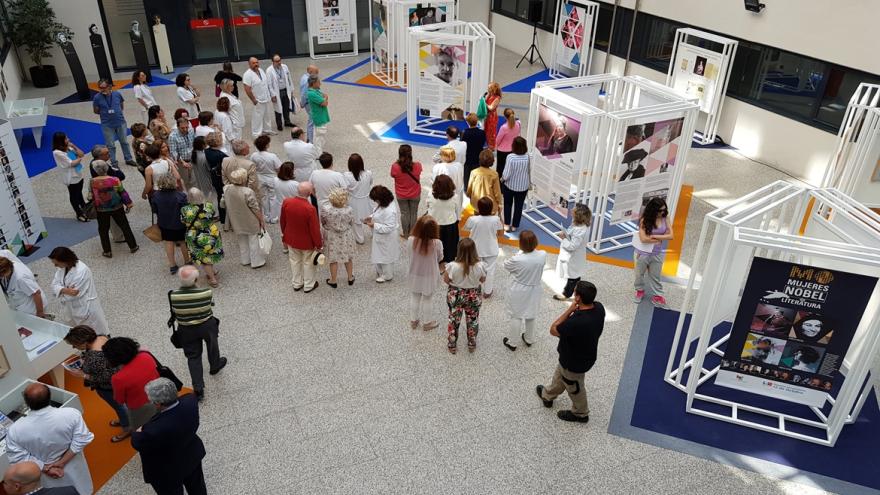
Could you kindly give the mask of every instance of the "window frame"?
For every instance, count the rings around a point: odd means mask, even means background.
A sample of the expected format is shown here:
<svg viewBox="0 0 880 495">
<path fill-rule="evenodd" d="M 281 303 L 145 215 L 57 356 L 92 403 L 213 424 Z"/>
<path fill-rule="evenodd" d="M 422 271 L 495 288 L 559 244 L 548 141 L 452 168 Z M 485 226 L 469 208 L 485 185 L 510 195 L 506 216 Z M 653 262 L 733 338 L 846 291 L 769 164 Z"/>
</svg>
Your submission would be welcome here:
<svg viewBox="0 0 880 495">
<path fill-rule="evenodd" d="M 502 8 L 502 0 L 492 0 L 491 9 L 491 13 L 499 15 L 521 22 L 533 27 L 533 23 L 529 22 L 527 17 L 523 17 L 516 13 L 506 10 Z M 549 14 L 551 19 L 550 18 L 549 24 L 542 22 L 537 23 L 538 29 L 549 32 L 554 33 L 555 31 L 556 12 L 558 11 L 560 0 L 544 0 L 552 2 L 554 6 Z M 528 0 L 515 0 L 519 6 L 519 2 L 524 2 L 528 3 Z M 545 3 L 545 17 L 547 13 L 547 6 Z"/>
</svg>

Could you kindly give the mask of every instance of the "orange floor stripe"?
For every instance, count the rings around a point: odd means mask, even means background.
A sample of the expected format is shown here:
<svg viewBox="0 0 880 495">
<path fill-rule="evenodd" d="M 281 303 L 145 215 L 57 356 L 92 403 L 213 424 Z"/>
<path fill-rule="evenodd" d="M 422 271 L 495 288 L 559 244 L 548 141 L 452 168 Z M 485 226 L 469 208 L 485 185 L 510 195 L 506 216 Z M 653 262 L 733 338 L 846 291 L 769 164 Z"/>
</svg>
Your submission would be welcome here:
<svg viewBox="0 0 880 495">
<path fill-rule="evenodd" d="M 127 85 L 131 83 L 131 79 L 124 79 L 120 80 L 113 80 L 113 90 L 121 90 Z M 95 91 L 99 91 L 98 84 L 97 82 L 91 82 L 87 84 L 89 88 Z"/>
<path fill-rule="evenodd" d="M 357 84 L 361 84 L 373 86 L 384 87 L 389 87 L 377 77 L 371 73 L 356 81 Z"/>
<path fill-rule="evenodd" d="M 676 277 L 678 272 L 680 258 L 689 210 L 693 195 L 693 186 L 687 185 L 683 185 L 680 192 L 676 213 L 673 220 L 673 224 L 675 232 L 675 236 L 669 243 L 667 247 L 661 274 L 668 277 Z"/>
</svg>

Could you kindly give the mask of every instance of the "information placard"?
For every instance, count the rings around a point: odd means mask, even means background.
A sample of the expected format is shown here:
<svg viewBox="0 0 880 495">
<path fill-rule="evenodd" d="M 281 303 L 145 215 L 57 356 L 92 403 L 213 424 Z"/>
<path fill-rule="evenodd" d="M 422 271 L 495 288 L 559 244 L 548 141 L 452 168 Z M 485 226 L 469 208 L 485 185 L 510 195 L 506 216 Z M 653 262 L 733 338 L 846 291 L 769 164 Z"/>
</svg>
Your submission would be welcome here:
<svg viewBox="0 0 880 495">
<path fill-rule="evenodd" d="M 23 254 L 34 244 L 47 234 L 37 201 L 10 122 L 5 120 L 0 120 L 0 173 L 0 225 L 0 248 L 7 249 L 18 255 Z"/>
</svg>

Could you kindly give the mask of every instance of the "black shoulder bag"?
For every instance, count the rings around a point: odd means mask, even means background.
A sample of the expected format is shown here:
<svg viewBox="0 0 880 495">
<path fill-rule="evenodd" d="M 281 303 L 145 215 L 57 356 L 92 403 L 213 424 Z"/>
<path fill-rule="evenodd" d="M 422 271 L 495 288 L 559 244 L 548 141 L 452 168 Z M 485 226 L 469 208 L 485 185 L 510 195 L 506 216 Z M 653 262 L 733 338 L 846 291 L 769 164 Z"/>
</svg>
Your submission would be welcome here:
<svg viewBox="0 0 880 495">
<path fill-rule="evenodd" d="M 183 383 L 175 374 L 170 368 L 161 364 L 158 360 L 151 352 L 147 351 L 140 351 L 149 354 L 154 361 L 156 365 L 156 370 L 159 376 L 168 379 L 174 384 L 178 392 L 183 388 Z"/>
<path fill-rule="evenodd" d="M 179 349 L 183 348 L 182 336 L 175 324 L 176 320 L 176 317 L 174 313 L 173 308 L 171 305 L 171 295 L 174 290 L 168 290 L 168 296 L 170 317 L 167 323 L 168 327 L 173 331 L 170 337 L 170 341 L 174 347 Z"/>
</svg>

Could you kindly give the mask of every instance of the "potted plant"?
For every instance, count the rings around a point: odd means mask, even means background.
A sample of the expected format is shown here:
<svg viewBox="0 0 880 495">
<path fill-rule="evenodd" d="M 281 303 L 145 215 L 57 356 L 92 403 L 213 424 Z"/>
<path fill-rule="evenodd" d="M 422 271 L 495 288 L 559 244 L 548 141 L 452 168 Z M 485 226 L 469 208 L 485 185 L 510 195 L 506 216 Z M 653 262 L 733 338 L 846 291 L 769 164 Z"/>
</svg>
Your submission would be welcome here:
<svg viewBox="0 0 880 495">
<path fill-rule="evenodd" d="M 70 29 L 56 20 L 54 11 L 49 5 L 48 0 L 6 0 L 6 7 L 8 18 L 9 35 L 12 42 L 18 47 L 24 48 L 35 65 L 29 69 L 32 82 L 35 87 L 43 88 L 55 86 L 59 83 L 57 73 L 53 65 L 44 65 L 43 61 L 50 56 L 50 50 L 56 42 L 58 33 L 63 33 L 69 40 L 74 35 Z"/>
</svg>

